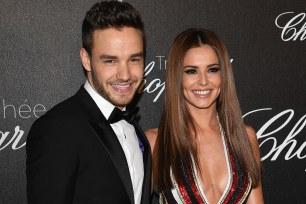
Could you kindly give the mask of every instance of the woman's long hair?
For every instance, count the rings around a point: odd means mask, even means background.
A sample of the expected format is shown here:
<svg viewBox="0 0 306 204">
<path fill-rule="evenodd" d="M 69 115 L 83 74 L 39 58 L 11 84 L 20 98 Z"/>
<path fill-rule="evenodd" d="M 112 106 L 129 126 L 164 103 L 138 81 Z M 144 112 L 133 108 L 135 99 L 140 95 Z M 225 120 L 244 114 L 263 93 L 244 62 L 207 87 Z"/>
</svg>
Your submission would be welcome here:
<svg viewBox="0 0 306 204">
<path fill-rule="evenodd" d="M 182 85 L 183 61 L 185 54 L 189 49 L 206 45 L 210 46 L 216 51 L 221 69 L 221 91 L 216 103 L 219 116 L 219 120 L 225 133 L 225 138 L 232 148 L 241 166 L 251 177 L 253 186 L 257 185 L 259 181 L 259 168 L 256 162 L 249 139 L 248 138 L 242 116 L 239 103 L 236 92 L 233 74 L 229 56 L 225 46 L 214 32 L 204 29 L 188 29 L 179 34 L 172 45 L 168 58 L 166 73 L 165 97 L 162 115 L 157 138 L 153 155 L 153 177 L 154 189 L 158 192 L 172 187 L 170 175 L 170 166 L 175 179 L 180 178 L 179 170 L 182 163 L 187 169 L 191 169 L 193 156 L 197 169 L 199 166 L 197 152 L 197 147 L 193 133 L 196 133 L 196 129 L 184 98 Z"/>
</svg>

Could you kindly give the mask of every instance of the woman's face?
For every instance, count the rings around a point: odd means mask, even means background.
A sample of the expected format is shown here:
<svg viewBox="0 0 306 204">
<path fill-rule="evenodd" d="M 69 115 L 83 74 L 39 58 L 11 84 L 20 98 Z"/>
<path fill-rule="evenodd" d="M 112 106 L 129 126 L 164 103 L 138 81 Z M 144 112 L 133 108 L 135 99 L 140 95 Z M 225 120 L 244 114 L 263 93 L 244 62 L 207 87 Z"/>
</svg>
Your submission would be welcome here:
<svg viewBox="0 0 306 204">
<path fill-rule="evenodd" d="M 220 93 L 221 79 L 221 69 L 217 55 L 213 48 L 208 45 L 204 45 L 199 47 L 189 49 L 186 54 L 183 60 L 183 72 L 182 76 L 183 94 L 189 108 L 206 109 L 212 108 L 216 108 L 216 102 L 218 97 Z"/>
</svg>

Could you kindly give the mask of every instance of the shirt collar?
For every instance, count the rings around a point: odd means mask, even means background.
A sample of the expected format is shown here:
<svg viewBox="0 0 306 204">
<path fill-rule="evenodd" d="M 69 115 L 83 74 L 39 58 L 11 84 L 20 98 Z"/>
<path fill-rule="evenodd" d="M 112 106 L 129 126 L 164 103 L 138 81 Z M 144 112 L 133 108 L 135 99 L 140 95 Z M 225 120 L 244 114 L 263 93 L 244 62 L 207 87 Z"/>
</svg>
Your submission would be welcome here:
<svg viewBox="0 0 306 204">
<path fill-rule="evenodd" d="M 106 119 L 108 119 L 111 113 L 115 107 L 114 105 L 104 98 L 99 94 L 96 91 L 89 83 L 87 79 L 84 85 L 84 87 L 92 98 L 97 105 L 100 110 Z"/>
</svg>

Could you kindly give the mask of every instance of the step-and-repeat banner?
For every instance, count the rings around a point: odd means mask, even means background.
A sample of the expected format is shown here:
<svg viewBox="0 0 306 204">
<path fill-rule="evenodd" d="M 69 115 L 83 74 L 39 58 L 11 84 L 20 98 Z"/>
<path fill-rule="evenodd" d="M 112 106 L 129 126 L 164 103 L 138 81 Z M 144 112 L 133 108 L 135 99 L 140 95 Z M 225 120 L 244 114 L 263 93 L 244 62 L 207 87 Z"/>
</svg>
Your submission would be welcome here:
<svg viewBox="0 0 306 204">
<path fill-rule="evenodd" d="M 190 27 L 204 27 L 214 31 L 226 42 L 233 65 L 238 94 L 240 100 L 245 122 L 255 128 L 260 146 L 263 166 L 263 189 L 266 203 L 306 203 L 306 61 L 306 0 L 277 0 L 263 1 L 239 0 L 233 1 L 209 0 L 173 0 L 169 1 L 159 0 L 129 0 L 142 14 L 146 26 L 147 42 L 147 53 L 144 86 L 139 91 L 141 95 L 138 104 L 141 109 L 140 125 L 145 129 L 158 126 L 163 99 L 164 85 L 164 76 L 169 48 L 175 36 L 183 30 Z M 26 139 L 31 124 L 53 106 L 76 92 L 85 79 L 79 57 L 79 50 L 81 46 L 81 26 L 85 13 L 96 1 L 92 0 L 83 1 L 79 0 L 71 1 L 55 0 L 51 1 L 31 0 L 0 0 L 0 142 L 0 204 L 26 203 L 25 151 Z"/>
</svg>

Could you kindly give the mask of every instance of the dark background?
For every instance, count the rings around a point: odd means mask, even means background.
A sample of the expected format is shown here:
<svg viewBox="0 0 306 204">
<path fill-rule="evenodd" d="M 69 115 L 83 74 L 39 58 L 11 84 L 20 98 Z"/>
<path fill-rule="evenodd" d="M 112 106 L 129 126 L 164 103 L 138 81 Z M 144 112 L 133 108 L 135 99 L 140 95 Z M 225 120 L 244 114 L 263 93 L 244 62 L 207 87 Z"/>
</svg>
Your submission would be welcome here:
<svg viewBox="0 0 306 204">
<path fill-rule="evenodd" d="M 166 58 L 170 46 L 175 36 L 183 30 L 190 27 L 204 27 L 214 31 L 226 42 L 233 65 L 237 89 L 245 122 L 255 128 L 261 149 L 263 164 L 263 188 L 266 203 L 306 203 L 306 197 L 306 119 L 305 97 L 306 59 L 306 0 L 276 0 L 264 1 L 238 0 L 234 1 L 182 0 L 171 1 L 157 0 L 129 0 L 141 13 L 145 22 L 147 38 L 146 79 L 146 86 L 138 103 L 141 109 L 140 125 L 145 129 L 157 127 L 161 112 Z M 0 0 L 0 172 L 0 204 L 26 203 L 25 152 L 25 141 L 30 127 L 34 120 L 59 102 L 74 94 L 85 80 L 79 57 L 79 50 L 81 46 L 81 24 L 85 13 L 96 1 L 68 0 L 64 1 L 58 0 L 49 1 L 45 0 Z M 289 24 L 291 20 L 290 29 L 278 28 Z"/>
</svg>

